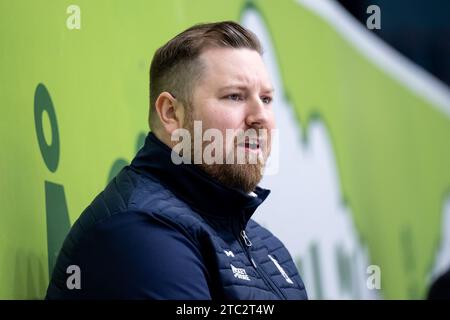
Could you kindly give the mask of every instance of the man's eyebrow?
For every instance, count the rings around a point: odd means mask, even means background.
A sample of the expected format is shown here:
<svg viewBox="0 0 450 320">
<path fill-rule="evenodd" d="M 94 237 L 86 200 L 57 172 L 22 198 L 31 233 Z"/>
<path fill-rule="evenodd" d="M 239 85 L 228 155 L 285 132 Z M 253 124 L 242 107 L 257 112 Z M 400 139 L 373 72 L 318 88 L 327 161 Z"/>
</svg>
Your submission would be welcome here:
<svg viewBox="0 0 450 320">
<path fill-rule="evenodd" d="M 241 84 L 233 84 L 231 85 L 227 85 L 219 88 L 220 91 L 230 89 L 248 90 L 248 86 Z M 262 91 L 265 93 L 274 93 L 274 91 L 275 91 L 273 87 L 266 87 L 268 88 L 264 88 L 260 91 Z"/>
<path fill-rule="evenodd" d="M 265 93 L 268 93 L 273 94 L 275 91 L 276 90 L 272 87 L 268 87 L 268 88 L 261 90 Z"/>
</svg>

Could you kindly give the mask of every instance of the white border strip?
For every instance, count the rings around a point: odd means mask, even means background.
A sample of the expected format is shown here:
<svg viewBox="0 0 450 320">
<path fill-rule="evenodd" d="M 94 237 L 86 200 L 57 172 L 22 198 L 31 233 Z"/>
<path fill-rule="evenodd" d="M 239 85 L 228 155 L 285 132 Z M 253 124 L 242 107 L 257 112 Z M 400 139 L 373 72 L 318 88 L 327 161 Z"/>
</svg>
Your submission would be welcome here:
<svg viewBox="0 0 450 320">
<path fill-rule="evenodd" d="M 450 118 L 450 90 L 448 86 L 429 73 L 403 56 L 365 28 L 349 13 L 339 4 L 333 1 L 327 0 L 296 0 L 296 2 L 321 17 L 336 29 L 338 33 L 375 64 L 395 79 L 432 104 L 432 106 Z"/>
</svg>

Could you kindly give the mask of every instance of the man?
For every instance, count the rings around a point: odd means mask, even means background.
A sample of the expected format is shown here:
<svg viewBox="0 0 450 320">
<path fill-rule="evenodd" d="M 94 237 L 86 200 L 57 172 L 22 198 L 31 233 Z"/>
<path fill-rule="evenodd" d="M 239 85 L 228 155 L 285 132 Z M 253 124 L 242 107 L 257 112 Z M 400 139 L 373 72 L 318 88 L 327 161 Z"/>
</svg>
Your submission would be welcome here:
<svg viewBox="0 0 450 320">
<path fill-rule="evenodd" d="M 280 241 L 267 230 L 249 218 L 270 192 L 258 187 L 265 161 L 270 153 L 271 133 L 275 126 L 272 108 L 272 86 L 261 57 L 262 51 L 258 40 L 254 34 L 234 22 L 221 22 L 194 26 L 178 35 L 156 51 L 150 69 L 150 111 L 149 122 L 152 130 L 130 166 L 125 167 L 93 201 L 74 224 L 61 249 L 47 293 L 47 299 L 81 298 L 86 299 L 110 298 L 122 299 L 307 299 L 305 288 L 289 253 Z M 67 273 L 69 266 L 75 266 L 79 272 L 79 284 L 73 283 L 72 272 Z"/>
</svg>

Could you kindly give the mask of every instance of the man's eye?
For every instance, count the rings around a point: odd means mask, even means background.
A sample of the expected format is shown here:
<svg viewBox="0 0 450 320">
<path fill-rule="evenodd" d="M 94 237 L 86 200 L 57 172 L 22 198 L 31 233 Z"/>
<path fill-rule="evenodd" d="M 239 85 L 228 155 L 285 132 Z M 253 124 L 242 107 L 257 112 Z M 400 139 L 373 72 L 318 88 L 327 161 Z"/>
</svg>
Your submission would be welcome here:
<svg viewBox="0 0 450 320">
<path fill-rule="evenodd" d="M 263 96 L 262 98 L 261 96 L 261 101 L 265 104 L 270 104 L 272 102 L 272 98 L 267 96 Z"/>
<path fill-rule="evenodd" d="M 230 94 L 232 95 L 228 95 L 226 98 L 233 101 L 238 101 L 242 100 L 242 97 L 238 94 Z"/>
</svg>

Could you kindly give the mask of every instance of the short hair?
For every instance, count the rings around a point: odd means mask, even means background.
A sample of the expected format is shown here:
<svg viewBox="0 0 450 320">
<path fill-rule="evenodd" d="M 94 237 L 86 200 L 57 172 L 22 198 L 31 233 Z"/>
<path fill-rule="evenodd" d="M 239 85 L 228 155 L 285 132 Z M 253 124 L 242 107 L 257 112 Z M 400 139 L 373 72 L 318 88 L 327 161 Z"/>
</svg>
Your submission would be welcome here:
<svg viewBox="0 0 450 320">
<path fill-rule="evenodd" d="M 177 35 L 161 47 L 157 49 L 152 60 L 150 68 L 150 101 L 149 124 L 152 129 L 159 123 L 155 107 L 155 103 L 159 95 L 165 91 L 169 92 L 182 102 L 187 109 L 186 111 L 190 113 L 191 98 L 192 92 L 197 80 L 201 77 L 202 65 L 197 59 L 204 50 L 211 48 L 246 48 L 257 51 L 262 56 L 262 47 L 256 35 L 236 22 L 228 21 L 222 22 L 198 24 L 191 27 Z"/>
</svg>

